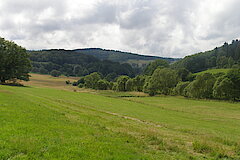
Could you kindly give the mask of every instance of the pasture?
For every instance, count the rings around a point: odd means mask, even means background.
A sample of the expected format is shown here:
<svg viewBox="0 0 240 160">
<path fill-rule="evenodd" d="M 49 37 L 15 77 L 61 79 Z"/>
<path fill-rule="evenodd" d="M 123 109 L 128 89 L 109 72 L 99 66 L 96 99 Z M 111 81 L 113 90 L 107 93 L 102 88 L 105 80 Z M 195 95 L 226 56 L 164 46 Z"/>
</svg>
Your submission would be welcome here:
<svg viewBox="0 0 240 160">
<path fill-rule="evenodd" d="M 167 96 L 149 97 L 144 94 L 134 92 L 128 93 L 116 93 L 112 91 L 98 91 L 79 89 L 75 87 L 65 85 L 65 80 L 76 80 L 67 77 L 53 78 L 49 76 L 48 78 L 36 74 L 32 76 L 32 81 L 25 83 L 26 87 L 0 86 L 0 159 L 97 159 L 112 159 L 116 160 L 139 159 L 198 159 L 240 159 L 240 104 L 220 101 L 206 100 L 196 100 Z"/>
<path fill-rule="evenodd" d="M 231 69 L 210 69 L 200 72 L 195 73 L 192 75 L 198 75 L 206 73 L 216 74 L 221 73 L 226 73 Z"/>
</svg>

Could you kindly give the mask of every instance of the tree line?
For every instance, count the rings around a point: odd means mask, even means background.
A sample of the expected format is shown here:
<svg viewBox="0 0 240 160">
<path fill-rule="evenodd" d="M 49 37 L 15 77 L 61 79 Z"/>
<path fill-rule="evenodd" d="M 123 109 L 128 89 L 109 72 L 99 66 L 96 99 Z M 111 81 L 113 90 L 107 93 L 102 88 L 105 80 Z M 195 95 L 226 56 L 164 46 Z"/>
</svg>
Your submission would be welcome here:
<svg viewBox="0 0 240 160">
<path fill-rule="evenodd" d="M 180 95 L 185 97 L 203 99 L 218 99 L 240 101 L 240 68 L 234 68 L 225 74 L 226 73 L 216 73 L 218 74 L 205 73 L 194 76 L 191 72 L 184 68 L 177 69 L 173 68 L 169 65 L 167 61 L 161 60 L 156 60 L 147 66 L 143 74 L 132 78 L 128 76 L 124 75 L 120 76 L 116 78 L 112 81 L 107 80 L 104 76 L 99 73 L 95 72 L 89 75 L 80 78 L 79 81 L 73 83 L 74 86 L 96 89 L 101 90 L 106 90 L 123 91 L 121 92 L 129 91 L 133 91 L 144 92 L 152 96 L 159 94 L 168 95 Z"/>
<path fill-rule="evenodd" d="M 30 58 L 32 60 L 33 70 L 44 70 L 54 76 L 64 74 L 68 76 L 74 75 L 82 77 L 78 81 L 73 83 L 74 86 L 103 90 L 128 91 L 136 91 L 148 93 L 151 97 L 157 94 L 172 95 L 179 95 L 192 98 L 198 98 L 219 99 L 239 101 L 240 99 L 240 69 L 239 65 L 240 45 L 239 40 L 233 41 L 230 46 L 226 43 L 221 47 L 211 51 L 187 57 L 175 64 L 169 64 L 169 62 L 164 60 L 158 59 L 150 63 L 141 74 L 135 76 L 133 68 L 127 64 L 121 64 L 117 62 L 106 61 L 102 61 L 92 56 L 82 54 L 78 54 L 64 50 L 33 51 L 30 56 L 23 47 L 19 46 L 13 42 L 0 38 L 0 83 L 4 83 L 9 80 L 14 81 L 17 79 L 24 80 L 29 80 L 29 73 L 31 70 Z M 203 70 L 197 67 L 206 64 L 206 61 L 213 62 L 212 68 L 232 68 L 229 72 L 216 74 L 206 73 L 195 76 L 191 73 L 197 70 Z M 222 61 L 221 57 L 226 55 L 227 59 Z M 211 59 L 214 59 L 217 57 L 216 63 Z M 66 83 L 71 84 L 68 80 Z M 86 70 L 86 73 L 82 73 Z"/>
<path fill-rule="evenodd" d="M 172 67 L 177 68 L 185 68 L 189 70 L 190 72 L 194 73 L 198 72 L 212 68 L 230 68 L 239 67 L 240 63 L 240 43 L 238 39 L 237 40 L 233 40 L 231 44 L 228 44 L 226 41 L 221 47 L 217 47 L 214 49 L 210 51 L 205 52 L 196 54 L 189 56 L 187 56 L 183 59 L 175 63 Z"/>
</svg>

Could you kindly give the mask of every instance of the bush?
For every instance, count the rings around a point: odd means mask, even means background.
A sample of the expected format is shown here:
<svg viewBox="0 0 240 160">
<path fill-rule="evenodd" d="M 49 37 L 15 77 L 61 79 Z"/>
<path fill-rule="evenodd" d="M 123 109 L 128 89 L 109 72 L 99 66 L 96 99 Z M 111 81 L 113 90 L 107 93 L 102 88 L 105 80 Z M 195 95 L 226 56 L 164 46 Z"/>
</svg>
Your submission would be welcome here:
<svg viewBox="0 0 240 160">
<path fill-rule="evenodd" d="M 74 86 L 78 86 L 78 83 L 77 82 L 73 82 L 72 85 Z"/>
<path fill-rule="evenodd" d="M 68 80 L 64 82 L 68 85 L 72 83 Z"/>
<path fill-rule="evenodd" d="M 79 84 L 78 85 L 79 88 L 83 88 L 84 86 L 85 85 L 81 83 Z"/>
<path fill-rule="evenodd" d="M 55 77 L 59 77 L 61 74 L 61 72 L 56 70 L 52 70 L 50 73 L 51 76 Z"/>
<path fill-rule="evenodd" d="M 83 84 L 85 83 L 84 77 L 81 77 L 77 82 L 79 85 L 80 83 Z"/>
</svg>

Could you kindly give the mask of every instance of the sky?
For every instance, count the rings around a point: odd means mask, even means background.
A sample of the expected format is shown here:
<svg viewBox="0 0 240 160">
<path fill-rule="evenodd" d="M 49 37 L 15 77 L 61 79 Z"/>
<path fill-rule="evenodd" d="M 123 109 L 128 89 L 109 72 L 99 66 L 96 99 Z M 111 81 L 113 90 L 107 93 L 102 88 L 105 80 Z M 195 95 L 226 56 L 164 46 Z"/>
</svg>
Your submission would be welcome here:
<svg viewBox="0 0 240 160">
<path fill-rule="evenodd" d="M 13 41 L 29 50 L 53 49 L 100 48 L 127 51 L 147 55 L 153 55 L 165 57 L 180 57 L 212 49 L 217 46 L 221 46 L 225 41 L 230 43 L 234 39 L 240 38 L 240 0 L 1 0 L 0 5 L 0 37 Z"/>
</svg>

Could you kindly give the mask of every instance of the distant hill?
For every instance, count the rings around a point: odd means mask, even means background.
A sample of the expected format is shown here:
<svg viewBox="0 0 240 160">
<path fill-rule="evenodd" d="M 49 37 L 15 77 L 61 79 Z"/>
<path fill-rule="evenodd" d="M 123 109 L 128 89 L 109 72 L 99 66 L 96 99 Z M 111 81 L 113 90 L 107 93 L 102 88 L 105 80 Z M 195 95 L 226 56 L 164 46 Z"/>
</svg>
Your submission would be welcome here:
<svg viewBox="0 0 240 160">
<path fill-rule="evenodd" d="M 163 59 L 169 61 L 170 63 L 176 61 L 180 59 L 176 58 L 168 58 L 155 56 L 151 56 L 141 55 L 133 53 L 128 52 L 124 52 L 113 50 L 109 50 L 98 48 L 87 48 L 83 49 L 77 49 L 72 51 L 76 52 L 81 53 L 88 55 L 91 55 L 101 60 L 108 60 L 121 63 L 128 63 L 132 65 L 133 67 L 138 68 L 142 68 L 144 67 L 152 61 L 158 59 Z"/>
<path fill-rule="evenodd" d="M 142 72 L 143 69 L 151 62 L 157 59 L 163 59 L 171 63 L 176 61 L 180 59 L 174 58 L 168 58 L 153 56 L 148 56 L 131 53 L 112 50 L 107 50 L 99 48 L 86 48 L 84 49 L 67 50 L 61 49 L 54 49 L 34 51 L 27 51 L 31 54 L 30 58 L 32 62 L 33 68 L 32 72 L 37 73 L 42 73 L 49 74 L 53 70 L 61 71 L 60 72 L 65 75 L 78 76 L 83 76 L 89 74 L 93 72 L 99 72 L 106 76 L 109 74 L 112 75 L 109 77 L 115 77 L 119 75 L 124 75 L 133 76 Z"/>
<path fill-rule="evenodd" d="M 226 68 L 239 67 L 240 65 L 240 44 L 239 40 L 233 40 L 231 44 L 229 44 L 225 42 L 223 46 L 219 47 L 217 47 L 214 49 L 209 51 L 203 52 L 189 56 L 187 56 L 172 65 L 173 68 L 185 68 L 194 73 L 202 71 L 209 69 L 218 68 Z"/>
<path fill-rule="evenodd" d="M 115 62 L 107 60 L 101 60 L 94 56 L 76 52 L 70 50 L 56 49 L 50 49 L 52 50 L 30 51 L 27 52 L 30 54 L 30 59 L 32 62 L 33 69 L 32 70 L 33 73 L 50 74 L 52 70 L 58 71 L 67 76 L 84 76 L 94 72 L 98 72 L 102 74 L 103 76 L 107 76 L 111 79 L 112 79 L 120 75 L 127 75 L 131 77 L 135 75 L 137 71 L 133 69 L 130 64 L 124 63 L 120 64 L 119 62 Z"/>
</svg>

